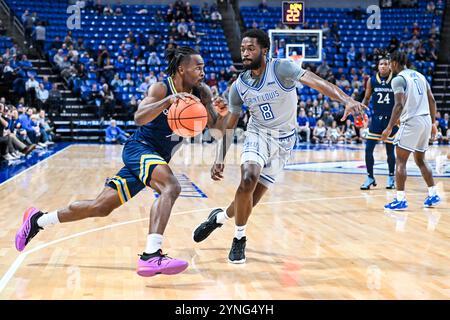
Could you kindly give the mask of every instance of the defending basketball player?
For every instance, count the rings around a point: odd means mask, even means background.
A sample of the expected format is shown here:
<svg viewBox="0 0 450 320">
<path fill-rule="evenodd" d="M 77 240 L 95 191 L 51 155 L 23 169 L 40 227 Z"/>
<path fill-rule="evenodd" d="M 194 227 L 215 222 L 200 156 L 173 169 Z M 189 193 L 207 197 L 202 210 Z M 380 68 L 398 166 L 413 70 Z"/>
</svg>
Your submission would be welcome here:
<svg viewBox="0 0 450 320">
<path fill-rule="evenodd" d="M 185 99 L 189 98 L 199 100 L 205 105 L 208 112 L 208 127 L 213 128 L 224 128 L 224 117 L 214 111 L 211 92 L 208 86 L 203 83 L 204 75 L 204 61 L 198 52 L 188 47 L 180 47 L 168 53 L 166 57 L 169 63 L 167 72 L 169 76 L 165 81 L 153 84 L 148 91 L 148 95 L 139 106 L 135 114 L 135 122 L 139 127 L 129 140 L 125 144 L 122 155 L 125 166 L 113 177 L 106 181 L 105 187 L 95 200 L 77 201 L 62 209 L 46 213 L 34 208 L 29 208 L 24 215 L 23 223 L 16 236 L 16 247 L 20 252 L 38 232 L 50 225 L 80 220 L 95 217 L 106 217 L 114 210 L 128 201 L 147 186 L 157 191 L 160 195 L 151 208 L 149 231 L 146 247 L 138 261 L 137 273 L 142 276 L 152 276 L 156 274 L 175 274 L 187 269 L 188 263 L 182 260 L 171 258 L 163 254 L 161 248 L 163 240 L 163 234 L 169 219 L 172 208 L 180 193 L 181 187 L 168 164 L 173 154 L 182 141 L 181 137 L 175 137 L 167 122 L 167 109 L 179 99 Z M 222 113 L 226 115 L 227 111 L 225 108 Z"/>
<path fill-rule="evenodd" d="M 429 144 L 430 139 L 436 135 L 437 129 L 435 124 L 436 103 L 429 84 L 424 76 L 418 72 L 407 68 L 407 58 L 404 52 L 394 52 L 391 57 L 390 64 L 390 68 L 397 75 L 392 81 L 392 87 L 394 91 L 395 99 L 395 104 L 390 121 L 387 127 L 383 132 L 381 137 L 385 142 L 391 134 L 394 127 L 398 120 L 400 120 L 400 127 L 394 142 L 397 154 L 396 167 L 397 196 L 392 202 L 385 205 L 384 208 L 390 210 L 405 210 L 408 206 L 405 191 L 405 182 L 407 177 L 406 164 L 411 153 L 414 153 L 414 159 L 428 187 L 428 195 L 424 202 L 424 207 L 433 207 L 441 202 L 440 196 L 438 196 L 431 169 L 425 162 L 425 154 Z"/>
<path fill-rule="evenodd" d="M 379 59 L 378 64 L 378 73 L 369 79 L 366 86 L 365 96 L 362 103 L 368 105 L 373 96 L 373 113 L 366 142 L 365 155 L 365 161 L 368 175 L 365 181 L 360 188 L 362 190 L 369 190 L 372 185 L 377 186 L 374 174 L 374 158 L 373 154 L 376 146 L 380 140 L 381 134 L 388 125 L 394 104 L 394 94 L 391 85 L 391 81 L 393 77 L 393 73 L 389 68 L 389 59 L 385 56 Z M 389 174 L 387 181 L 386 189 L 395 189 L 395 152 L 393 142 L 398 129 L 396 125 L 385 144 Z"/>
<path fill-rule="evenodd" d="M 289 157 L 296 140 L 295 126 L 296 122 L 297 96 L 296 85 L 298 81 L 317 90 L 335 100 L 346 105 L 343 120 L 351 113 L 359 113 L 365 106 L 349 97 L 336 86 L 317 76 L 313 73 L 302 69 L 300 65 L 288 59 L 275 59 L 267 60 L 267 54 L 270 47 L 270 39 L 263 30 L 252 30 L 244 33 L 241 45 L 241 56 L 245 70 L 231 86 L 228 105 L 231 114 L 227 122 L 227 129 L 235 129 L 243 103 L 248 106 L 251 114 L 248 125 L 241 158 L 241 180 L 233 201 L 225 211 L 219 208 L 212 211 L 205 222 L 200 225 L 194 232 L 194 241 L 199 242 L 207 238 L 213 230 L 222 226 L 225 221 L 233 217 L 235 218 L 235 234 L 229 255 L 229 263 L 244 263 L 246 259 L 245 255 L 246 235 L 246 225 L 253 208 L 259 201 L 270 186 L 274 184 L 277 176 L 283 169 Z M 211 174 L 213 180 L 219 180 L 223 178 L 224 158 L 233 136 L 232 130 L 228 130 L 222 142 L 218 144 L 219 148 Z"/>
</svg>

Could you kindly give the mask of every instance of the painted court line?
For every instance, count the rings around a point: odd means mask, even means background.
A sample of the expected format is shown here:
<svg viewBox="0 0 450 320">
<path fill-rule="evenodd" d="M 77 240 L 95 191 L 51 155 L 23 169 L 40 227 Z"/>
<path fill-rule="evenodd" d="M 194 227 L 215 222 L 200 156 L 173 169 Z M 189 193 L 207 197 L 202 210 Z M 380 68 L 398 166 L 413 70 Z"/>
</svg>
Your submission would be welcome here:
<svg viewBox="0 0 450 320">
<path fill-rule="evenodd" d="M 63 151 L 67 150 L 73 146 L 74 145 L 69 145 L 60 150 L 48 157 L 40 161 L 28 168 L 16 175 L 15 175 L 12 177 L 1 183 L 0 182 L 0 187 L 4 184 L 12 181 L 23 174 L 41 164 L 46 162 L 48 160 L 59 154 Z"/>
<path fill-rule="evenodd" d="M 137 219 L 109 225 L 84 231 L 45 243 L 25 252 L 21 253 L 16 259 L 5 274 L 3 276 L 0 281 L 0 294 L 20 267 L 22 263 L 28 255 L 52 245 L 88 234 L 125 225 L 149 220 L 149 216 L 145 218 Z M 269 205 L 289 203 L 315 201 L 338 200 L 354 199 L 376 197 L 386 197 L 386 193 L 382 195 L 369 195 L 354 196 L 332 197 L 327 197 L 307 199 L 299 199 L 280 201 L 262 202 L 257 205 Z M 196 209 L 173 213 L 172 216 L 175 216 L 189 213 L 207 211 L 220 207 L 225 207 L 223 206 L 215 206 L 215 207 Z M 410 196 L 419 195 L 421 194 L 409 194 Z"/>
</svg>

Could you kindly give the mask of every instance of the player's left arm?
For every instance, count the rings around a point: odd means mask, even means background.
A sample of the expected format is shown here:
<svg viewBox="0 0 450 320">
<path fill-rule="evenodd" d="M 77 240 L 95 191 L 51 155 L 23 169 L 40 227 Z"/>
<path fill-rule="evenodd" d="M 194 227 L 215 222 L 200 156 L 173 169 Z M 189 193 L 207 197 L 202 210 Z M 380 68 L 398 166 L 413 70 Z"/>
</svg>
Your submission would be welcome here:
<svg viewBox="0 0 450 320">
<path fill-rule="evenodd" d="M 404 98 L 406 86 L 406 82 L 404 78 L 400 76 L 396 76 L 392 81 L 392 88 L 394 92 L 394 98 L 395 102 L 390 119 L 389 123 L 385 130 L 383 131 L 381 136 L 381 140 L 387 140 L 391 133 L 395 125 L 399 122 L 400 116 L 403 110 L 404 106 Z"/>
<path fill-rule="evenodd" d="M 363 104 L 355 100 L 346 94 L 337 86 L 318 76 L 311 71 L 307 71 L 298 80 L 302 83 L 318 91 L 324 95 L 328 97 L 345 105 L 345 109 L 344 114 L 341 121 L 346 119 L 350 114 L 356 115 L 362 113 L 367 107 Z"/>
<path fill-rule="evenodd" d="M 206 108 L 208 116 L 207 125 L 210 129 L 218 129 L 222 132 L 227 122 L 227 119 L 229 114 L 226 102 L 223 98 L 219 97 L 213 97 L 211 90 L 206 84 L 202 84 L 200 88 L 200 98 L 202 102 Z M 210 130 L 214 138 L 213 132 L 216 130 Z"/>
<path fill-rule="evenodd" d="M 291 60 L 286 59 L 282 59 L 277 62 L 275 69 L 277 76 L 281 81 L 289 84 L 290 82 L 294 83 L 298 81 L 316 90 L 332 99 L 345 105 L 345 112 L 342 121 L 349 116 L 347 115 L 360 113 L 368 107 L 356 101 L 347 95 L 337 86 L 321 78 L 312 72 L 305 70 L 298 64 Z"/>
<path fill-rule="evenodd" d="M 437 108 L 435 99 L 430 87 L 429 83 L 427 81 L 427 96 L 429 104 L 429 108 L 432 124 L 432 130 L 431 135 L 432 135 L 431 139 L 434 140 L 437 133 L 438 132 L 437 127 L 435 123 L 436 119 L 435 118 Z"/>
</svg>

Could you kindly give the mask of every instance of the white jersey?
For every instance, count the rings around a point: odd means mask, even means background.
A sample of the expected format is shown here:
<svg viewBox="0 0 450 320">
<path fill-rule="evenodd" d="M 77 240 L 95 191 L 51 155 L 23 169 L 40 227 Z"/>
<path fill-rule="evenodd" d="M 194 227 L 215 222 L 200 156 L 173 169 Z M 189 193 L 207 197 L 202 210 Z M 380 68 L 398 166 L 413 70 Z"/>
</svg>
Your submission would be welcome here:
<svg viewBox="0 0 450 320">
<path fill-rule="evenodd" d="M 400 122 L 404 122 L 411 118 L 418 116 L 430 114 L 429 107 L 427 92 L 429 85 L 425 77 L 420 73 L 414 70 L 409 69 L 405 69 L 398 74 L 398 76 L 404 78 L 406 82 L 405 97 L 404 106 L 402 112 L 400 116 Z"/>
<path fill-rule="evenodd" d="M 244 75 L 251 71 L 247 71 L 241 74 L 236 82 L 236 88 L 242 101 L 249 109 L 250 117 L 247 130 L 257 132 L 265 131 L 276 137 L 281 137 L 295 133 L 296 122 L 297 102 L 298 100 L 295 83 L 292 87 L 284 87 L 280 80 L 275 72 L 275 66 L 281 59 L 272 59 L 267 61 L 267 66 L 260 84 L 256 86 L 252 86 L 245 81 Z"/>
</svg>

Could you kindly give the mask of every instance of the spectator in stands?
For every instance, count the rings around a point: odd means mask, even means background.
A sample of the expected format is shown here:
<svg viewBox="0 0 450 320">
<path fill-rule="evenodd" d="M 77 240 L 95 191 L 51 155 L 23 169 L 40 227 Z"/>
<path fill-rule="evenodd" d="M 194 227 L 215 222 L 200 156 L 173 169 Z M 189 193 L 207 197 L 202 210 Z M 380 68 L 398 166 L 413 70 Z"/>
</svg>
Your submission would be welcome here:
<svg viewBox="0 0 450 320">
<path fill-rule="evenodd" d="M 121 87 L 123 86 L 123 83 L 121 79 L 120 80 L 120 75 L 117 73 L 116 73 L 113 80 L 111 82 L 111 86 L 114 91 L 116 91 Z"/>
<path fill-rule="evenodd" d="M 163 15 L 161 10 L 157 10 L 156 14 L 153 16 L 153 20 L 156 22 L 164 22 L 165 20 L 165 19 Z"/>
<path fill-rule="evenodd" d="M 52 43 L 51 42 L 50 49 L 60 50 L 58 49 L 60 49 L 62 45 L 62 41 L 61 41 L 59 36 L 56 36 Z"/>
<path fill-rule="evenodd" d="M 303 133 L 305 133 L 306 137 L 306 142 L 310 143 L 310 136 L 311 130 L 309 126 L 309 122 L 304 108 L 301 108 L 299 114 L 297 118 L 297 127 L 298 137 L 300 141 L 303 141 L 302 134 Z"/>
<path fill-rule="evenodd" d="M 416 22 L 414 22 L 412 30 L 412 34 L 418 37 L 420 37 L 420 34 L 421 30 L 418 23 Z"/>
<path fill-rule="evenodd" d="M 104 7 L 103 11 L 103 15 L 108 16 L 113 16 L 114 14 L 114 12 L 110 5 L 108 5 Z"/>
<path fill-rule="evenodd" d="M 53 61 L 55 63 L 59 70 L 61 70 L 61 66 L 64 61 L 65 55 L 64 57 L 63 51 L 62 49 L 58 49 L 57 54 L 54 56 Z"/>
<path fill-rule="evenodd" d="M 103 68 L 106 64 L 110 62 L 110 56 L 106 46 L 100 44 L 98 54 L 97 65 L 99 68 Z"/>
<path fill-rule="evenodd" d="M 150 36 L 148 42 L 147 46 L 146 47 L 146 51 L 151 52 L 156 52 L 157 50 L 157 46 L 155 38 L 156 37 Z"/>
<path fill-rule="evenodd" d="M 135 95 L 132 95 L 131 99 L 130 100 L 126 106 L 126 110 L 127 118 L 129 119 L 133 119 L 133 116 L 137 109 L 138 105 L 139 105 Z"/>
<path fill-rule="evenodd" d="M 114 16 L 123 16 L 123 13 L 121 8 L 119 7 L 117 7 L 114 12 Z"/>
<path fill-rule="evenodd" d="M 46 29 L 42 22 L 39 22 L 36 27 L 33 33 L 35 35 L 36 43 L 36 48 L 38 51 L 41 57 L 44 57 L 44 47 L 46 39 Z"/>
<path fill-rule="evenodd" d="M 412 44 L 413 48 L 414 52 L 415 51 L 420 47 L 421 43 L 421 42 L 417 35 L 413 35 L 413 37 L 407 42 L 411 44 Z"/>
<path fill-rule="evenodd" d="M 260 4 L 258 6 L 258 11 L 261 12 L 265 13 L 269 11 L 268 10 L 267 0 L 262 0 Z"/>
<path fill-rule="evenodd" d="M 395 51 L 396 51 L 399 46 L 399 41 L 396 37 L 392 37 L 389 44 L 389 52 L 391 53 Z"/>
<path fill-rule="evenodd" d="M 102 102 L 100 108 L 100 117 L 103 118 L 103 115 L 110 116 L 112 116 L 114 112 L 116 102 L 115 101 L 114 95 L 112 91 L 107 84 L 103 84 L 102 89 L 100 92 L 100 95 L 102 99 Z"/>
<path fill-rule="evenodd" d="M 130 135 L 117 126 L 116 120 L 112 119 L 110 122 L 110 126 L 108 126 L 105 130 L 105 141 L 108 143 L 115 143 L 124 144 Z"/>
<path fill-rule="evenodd" d="M 213 86 L 217 86 L 218 85 L 218 81 L 216 77 L 216 74 L 215 73 L 211 73 L 209 78 L 206 82 L 207 85 L 211 87 Z"/>
<path fill-rule="evenodd" d="M 157 56 L 156 52 L 151 52 L 148 59 L 147 64 L 147 65 L 152 66 L 157 66 L 161 65 L 161 61 L 159 57 Z"/>
<path fill-rule="evenodd" d="M 126 78 L 123 82 L 123 86 L 126 87 L 134 87 L 134 82 L 132 78 L 131 79 L 131 74 L 129 73 L 126 74 Z"/>
<path fill-rule="evenodd" d="M 188 33 L 188 38 L 196 43 L 200 43 L 201 39 L 200 40 L 200 35 L 196 30 L 196 29 L 195 25 L 192 25 L 191 28 Z"/>
<path fill-rule="evenodd" d="M 347 66 L 352 66 L 354 63 L 356 58 L 356 54 L 355 49 L 353 45 L 353 43 L 347 53 L 346 58 L 346 62 Z"/>
<path fill-rule="evenodd" d="M 308 120 L 309 126 L 312 130 L 313 129 L 316 127 L 316 119 L 313 114 L 311 110 L 309 110 L 308 113 Z"/>
<path fill-rule="evenodd" d="M 147 92 L 147 91 L 150 86 L 150 77 L 145 77 L 145 80 L 137 89 L 138 92 Z"/>
<path fill-rule="evenodd" d="M 323 60 L 320 66 L 317 68 L 316 72 L 320 77 L 325 78 L 325 77 L 330 70 L 331 72 L 331 68 L 328 65 L 327 61 Z"/>
<path fill-rule="evenodd" d="M 58 114 L 61 113 L 63 101 L 61 92 L 58 90 L 57 85 L 58 84 L 54 83 L 53 82 L 51 91 L 49 93 L 49 97 L 48 101 L 49 107 L 49 112 L 55 112 L 55 110 Z"/>
<path fill-rule="evenodd" d="M 446 136 L 448 131 L 449 125 L 449 114 L 447 113 L 445 113 L 443 118 L 440 118 L 439 121 L 439 125 L 441 129 L 444 136 Z"/>
<path fill-rule="evenodd" d="M 43 109 L 48 110 L 48 106 L 47 102 L 49 97 L 49 91 L 44 87 L 43 83 L 40 83 L 36 92 L 37 100 L 37 105 L 38 109 Z"/>
<path fill-rule="evenodd" d="M 20 106 L 17 108 L 19 115 L 18 121 L 19 127 L 20 129 L 25 131 L 27 136 L 33 144 L 39 143 L 38 142 L 38 138 L 37 133 L 34 127 L 35 124 L 33 123 L 31 119 L 31 115 L 33 114 L 33 110 L 31 108 L 25 109 L 24 107 Z"/>
<path fill-rule="evenodd" d="M 357 141 L 358 139 L 356 128 L 350 119 L 347 119 L 341 130 L 343 132 L 345 140 L 343 140 L 347 143 L 352 143 Z"/>
<path fill-rule="evenodd" d="M 39 82 L 35 80 L 34 75 L 30 74 L 30 75 L 26 83 L 25 82 L 25 86 L 27 97 L 28 105 L 34 105 L 36 101 L 36 94 L 39 87 Z"/>
<path fill-rule="evenodd" d="M 32 34 L 34 23 L 34 21 L 33 16 L 28 14 L 28 15 L 25 16 L 24 26 L 25 36 L 25 43 L 29 46 L 31 46 L 32 40 L 31 36 Z"/>
<path fill-rule="evenodd" d="M 194 17 L 192 9 L 192 8 L 189 4 L 189 8 L 187 5 L 185 12 L 185 17 L 186 21 L 190 22 L 191 23 L 195 22 L 194 21 Z"/>
<path fill-rule="evenodd" d="M 51 90 L 52 86 L 52 83 L 49 81 L 49 77 L 45 75 L 42 78 L 42 84 L 43 84 L 45 89 L 50 90 Z"/>
<path fill-rule="evenodd" d="M 39 114 L 37 121 L 39 122 L 40 129 L 44 131 L 47 136 L 47 140 L 48 139 L 46 144 L 49 145 L 54 144 L 53 139 L 54 141 L 54 134 L 53 129 L 54 131 L 53 125 L 50 120 L 46 117 L 46 113 L 45 110 L 41 110 L 40 109 Z"/>
<path fill-rule="evenodd" d="M 340 129 L 337 125 L 337 122 L 333 120 L 331 124 L 332 125 L 328 127 L 327 132 L 327 138 L 329 142 L 335 144 L 345 140 L 342 133 Z"/>
<path fill-rule="evenodd" d="M 150 71 L 148 78 L 149 78 L 149 86 L 153 85 L 154 83 L 158 82 L 158 80 L 156 76 L 155 77 L 155 73 L 154 71 Z"/>
<path fill-rule="evenodd" d="M 185 19 L 181 19 L 179 23 L 178 24 L 177 29 L 178 33 L 182 33 L 187 34 L 188 30 L 189 30 L 188 27 L 187 22 L 186 24 Z"/>
<path fill-rule="evenodd" d="M 322 143 L 326 142 L 326 131 L 327 131 L 323 121 L 322 120 L 318 120 L 317 122 L 317 126 L 314 128 L 313 133 L 312 142 L 315 143 Z"/>
<path fill-rule="evenodd" d="M 211 21 L 213 22 L 212 27 L 215 28 L 217 27 L 217 23 L 221 23 L 222 20 L 222 16 L 216 7 L 212 7 L 211 12 Z"/>
<path fill-rule="evenodd" d="M 208 22 L 210 20 L 211 16 L 209 7 L 208 3 L 205 2 L 202 7 L 201 11 L 201 15 L 202 19 L 204 22 Z"/>
</svg>

